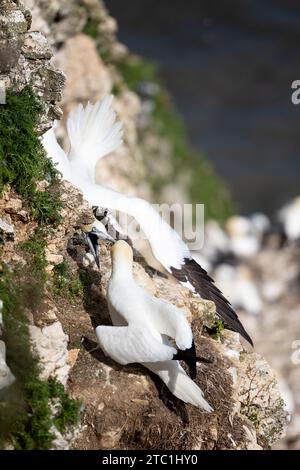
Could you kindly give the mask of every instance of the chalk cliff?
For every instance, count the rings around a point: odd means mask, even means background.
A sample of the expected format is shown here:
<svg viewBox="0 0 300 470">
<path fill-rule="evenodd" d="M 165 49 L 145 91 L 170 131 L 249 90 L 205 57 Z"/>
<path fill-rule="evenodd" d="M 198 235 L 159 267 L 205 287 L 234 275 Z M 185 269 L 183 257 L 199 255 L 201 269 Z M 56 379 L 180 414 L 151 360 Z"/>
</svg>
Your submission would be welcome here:
<svg viewBox="0 0 300 470">
<path fill-rule="evenodd" d="M 100 0 L 25 0 L 25 7 L 20 1 L 5 0 L 0 2 L 0 77 L 7 90 L 6 104 L 0 105 L 0 119 L 10 128 L 1 137 L 1 160 L 0 241 L 0 297 L 3 302 L 3 313 L 0 319 L 1 346 L 0 351 L 0 400 L 8 404 L 9 413 L 0 416 L 0 443 L 7 448 L 146 449 L 267 449 L 284 434 L 287 416 L 274 373 L 263 358 L 243 347 L 237 334 L 219 328 L 213 303 L 196 298 L 187 289 L 149 269 L 141 259 L 135 260 L 134 271 L 137 282 L 154 295 L 169 300 L 185 311 L 191 321 L 199 354 L 214 359 L 213 363 L 199 366 L 197 380 L 215 411 L 209 415 L 174 399 L 159 381 L 138 365 L 122 367 L 107 358 L 100 352 L 90 354 L 86 351 L 95 342 L 94 325 L 109 322 L 105 294 L 111 267 L 108 247 L 102 242 L 100 271 L 87 262 L 85 245 L 80 227 L 93 218 L 91 210 L 78 191 L 68 183 L 61 181 L 46 161 L 37 137 L 50 127 L 55 119 L 63 118 L 59 131 L 62 144 L 67 145 L 64 127 L 65 115 L 76 103 L 95 100 L 110 92 L 115 93 L 115 108 L 126 129 L 123 147 L 100 163 L 98 169 L 97 179 L 123 192 L 153 199 L 157 181 L 164 181 L 159 195 L 166 200 L 189 200 L 188 168 L 173 184 L 172 147 L 168 137 L 150 126 L 151 116 L 144 100 L 130 87 L 125 64 L 137 61 L 116 38 L 116 23 Z M 156 93 L 155 84 L 148 83 L 148 94 Z M 16 422 L 14 412 L 20 409 L 22 419 Z M 155 182 L 148 177 L 156 168 Z M 20 174 L 29 184 L 20 184 Z M 156 164 L 160 159 L 163 163 L 158 170 Z M 43 402 L 43 413 L 37 401 Z"/>
</svg>

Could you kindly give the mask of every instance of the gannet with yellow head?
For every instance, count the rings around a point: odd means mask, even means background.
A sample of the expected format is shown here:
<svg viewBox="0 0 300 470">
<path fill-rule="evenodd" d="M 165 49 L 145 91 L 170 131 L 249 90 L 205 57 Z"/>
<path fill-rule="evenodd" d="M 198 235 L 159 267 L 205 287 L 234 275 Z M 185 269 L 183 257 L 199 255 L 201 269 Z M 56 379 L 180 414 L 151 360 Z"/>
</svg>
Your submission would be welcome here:
<svg viewBox="0 0 300 470">
<path fill-rule="evenodd" d="M 99 345 L 106 355 L 123 365 L 131 363 L 140 363 L 158 375 L 176 397 L 186 402 L 210 412 L 212 409 L 203 396 L 203 392 L 187 374 L 177 359 L 188 359 L 190 350 L 193 344 L 193 337 L 190 325 L 183 311 L 163 300 L 151 296 L 136 283 L 133 276 L 133 251 L 125 241 L 121 240 L 114 244 L 111 250 L 112 266 L 112 273 L 108 284 L 107 297 L 110 315 L 114 326 L 105 326 L 101 325 L 96 328 L 96 333 Z M 192 360 L 198 359 L 191 355 Z"/>
</svg>

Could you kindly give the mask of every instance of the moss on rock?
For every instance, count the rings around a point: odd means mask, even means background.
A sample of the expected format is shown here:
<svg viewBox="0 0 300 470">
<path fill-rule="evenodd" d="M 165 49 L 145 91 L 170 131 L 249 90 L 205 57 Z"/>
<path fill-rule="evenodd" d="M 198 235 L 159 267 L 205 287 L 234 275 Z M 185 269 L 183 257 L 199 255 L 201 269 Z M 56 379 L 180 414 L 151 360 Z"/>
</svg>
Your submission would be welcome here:
<svg viewBox="0 0 300 470">
<path fill-rule="evenodd" d="M 57 225 L 60 220 L 61 205 L 56 185 L 58 178 L 58 173 L 52 163 L 46 156 L 38 135 L 36 131 L 36 127 L 43 107 L 29 87 L 18 93 L 8 92 L 6 98 L 6 104 L 0 107 L 0 192 L 2 192 L 6 184 L 10 184 L 14 186 L 19 195 L 23 197 L 33 216 L 39 223 Z M 45 179 L 49 184 L 47 190 L 38 190 L 37 182 Z"/>
<path fill-rule="evenodd" d="M 8 92 L 5 105 L 0 106 L 0 193 L 9 183 L 21 197 L 23 202 L 30 210 L 32 219 L 36 221 L 36 229 L 28 240 L 15 247 L 25 261 L 25 265 L 2 265 L 0 271 L 0 297 L 3 302 L 3 316 L 4 326 L 2 338 L 5 343 L 7 352 L 7 363 L 17 380 L 12 385 L 0 391 L 0 447 L 9 442 L 17 449 L 50 449 L 54 440 L 53 425 L 61 432 L 69 425 L 75 424 L 79 417 L 80 403 L 69 398 L 62 385 L 54 379 L 44 381 L 40 379 L 39 358 L 32 349 L 30 337 L 28 316 L 38 310 L 45 295 L 47 261 L 45 255 L 47 232 L 58 225 L 61 219 L 62 204 L 57 186 L 59 174 L 45 154 L 36 130 L 42 106 L 32 91 L 27 88 L 19 93 Z M 48 184 L 45 190 L 37 189 L 40 180 L 46 180 Z M 59 411 L 54 414 L 51 405 L 54 399 Z"/>
</svg>

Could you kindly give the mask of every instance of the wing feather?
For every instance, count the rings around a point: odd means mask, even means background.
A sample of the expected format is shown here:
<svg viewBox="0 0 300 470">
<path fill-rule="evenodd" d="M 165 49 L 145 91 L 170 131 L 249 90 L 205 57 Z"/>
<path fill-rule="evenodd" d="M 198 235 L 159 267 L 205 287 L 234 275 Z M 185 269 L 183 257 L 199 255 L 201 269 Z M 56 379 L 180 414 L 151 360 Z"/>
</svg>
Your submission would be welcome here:
<svg viewBox="0 0 300 470">
<path fill-rule="evenodd" d="M 218 315 L 224 322 L 227 327 L 239 333 L 253 346 L 253 342 L 243 326 L 236 313 L 229 302 L 215 285 L 213 280 L 201 266 L 197 262 L 192 259 L 185 259 L 185 263 L 180 270 L 172 268 L 172 273 L 180 282 L 190 282 L 195 289 L 196 292 L 200 294 L 202 298 L 213 301 L 216 306 L 216 311 Z"/>
<path fill-rule="evenodd" d="M 184 350 L 188 349 L 192 347 L 193 337 L 191 327 L 183 311 L 179 309 L 175 306 L 164 300 L 149 296 L 145 296 L 145 299 L 151 310 L 151 316 L 158 331 L 162 334 L 164 334 L 174 339 L 179 349 Z"/>
<path fill-rule="evenodd" d="M 96 333 L 98 340 L 100 346 L 106 354 L 120 364 L 125 365 L 130 363 L 151 362 L 156 362 L 168 360 L 171 360 L 176 353 L 176 349 L 155 338 L 149 331 L 144 328 L 136 326 L 117 327 L 105 326 L 100 325 L 96 329 Z"/>
<path fill-rule="evenodd" d="M 98 160 L 114 150 L 122 143 L 122 126 L 121 122 L 116 122 L 116 114 L 111 108 L 113 96 L 106 96 L 103 100 L 99 101 L 93 105 L 89 102 L 84 108 L 81 103 L 70 113 L 67 122 L 68 135 L 71 146 L 69 154 L 70 160 L 75 160 L 81 162 L 86 162 L 86 167 L 90 171 L 91 180 L 94 181 L 95 175 L 95 167 Z"/>
<path fill-rule="evenodd" d="M 47 154 L 48 158 L 50 158 L 56 167 L 58 171 L 62 173 L 63 178 L 69 181 L 71 180 L 70 165 L 69 161 L 66 154 L 57 141 L 53 127 L 46 132 L 42 135 L 41 140 L 44 148 Z"/>
</svg>

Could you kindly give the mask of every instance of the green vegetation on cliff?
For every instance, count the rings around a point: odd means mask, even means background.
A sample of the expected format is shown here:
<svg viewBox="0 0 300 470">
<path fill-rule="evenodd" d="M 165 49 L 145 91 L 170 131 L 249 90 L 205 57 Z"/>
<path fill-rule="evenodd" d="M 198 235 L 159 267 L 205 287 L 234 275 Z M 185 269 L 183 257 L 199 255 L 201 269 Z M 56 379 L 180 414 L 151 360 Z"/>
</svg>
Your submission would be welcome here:
<svg viewBox="0 0 300 470">
<path fill-rule="evenodd" d="M 31 90 L 27 88 L 20 93 L 7 93 L 6 104 L 0 106 L 0 192 L 2 192 L 6 184 L 11 184 L 23 198 L 35 219 L 40 223 L 55 225 L 59 224 L 61 204 L 59 200 L 59 195 L 55 188 L 57 181 L 58 173 L 46 155 L 35 129 L 41 110 L 41 105 Z M 37 181 L 46 180 L 49 184 L 47 191 L 37 190 Z"/>
<path fill-rule="evenodd" d="M 0 193 L 5 189 L 5 185 L 10 184 L 22 198 L 23 202 L 30 211 L 32 217 L 37 223 L 37 227 L 29 240 L 16 247 L 27 261 L 25 266 L 0 264 L 0 298 L 3 302 L 3 313 L 4 329 L 2 338 L 6 345 L 7 363 L 17 380 L 11 386 L 0 390 L 0 447 L 9 442 L 17 449 L 50 449 L 54 438 L 53 424 L 62 432 L 68 425 L 75 424 L 79 417 L 80 403 L 70 399 L 61 386 L 54 378 L 43 382 L 39 377 L 39 359 L 32 349 L 30 340 L 28 312 L 34 313 L 40 307 L 45 294 L 45 284 L 47 280 L 45 251 L 46 243 L 46 232 L 59 224 L 62 205 L 57 187 L 58 173 L 46 156 L 35 129 L 41 112 L 41 105 L 31 90 L 27 88 L 20 93 L 8 93 L 6 103 L 0 107 Z M 49 185 L 45 190 L 38 190 L 37 183 L 45 179 Z M 50 406 L 54 400 L 59 410 L 57 414 L 53 414 Z"/>
</svg>

